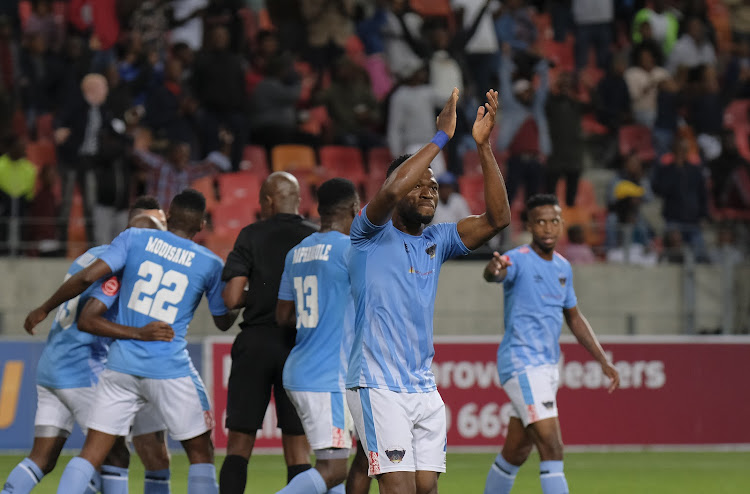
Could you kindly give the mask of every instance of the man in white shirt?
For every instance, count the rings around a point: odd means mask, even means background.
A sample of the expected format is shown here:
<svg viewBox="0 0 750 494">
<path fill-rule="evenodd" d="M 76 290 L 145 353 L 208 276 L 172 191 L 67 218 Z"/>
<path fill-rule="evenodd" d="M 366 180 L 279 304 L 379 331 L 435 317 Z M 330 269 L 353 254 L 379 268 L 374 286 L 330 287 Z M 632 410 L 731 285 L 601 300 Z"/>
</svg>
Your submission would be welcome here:
<svg viewBox="0 0 750 494">
<path fill-rule="evenodd" d="M 676 43 L 669 57 L 667 64 L 667 69 L 674 75 L 680 67 L 686 67 L 692 69 L 701 66 L 715 66 L 717 62 L 716 54 L 714 48 L 705 34 L 705 28 L 702 21 L 698 18 L 690 18 L 687 23 L 686 33 L 682 35 Z"/>
<path fill-rule="evenodd" d="M 491 87 L 491 77 L 497 73 L 499 65 L 499 45 L 494 26 L 493 16 L 500 8 L 500 2 L 496 0 L 451 0 L 451 5 L 457 18 L 461 23 L 464 31 L 470 31 L 476 22 L 476 29 L 465 45 L 466 61 L 479 98 L 482 98 L 484 88 Z"/>
<path fill-rule="evenodd" d="M 433 220 L 431 224 L 446 223 L 453 223 L 471 215 L 469 207 L 463 196 L 458 191 L 456 176 L 449 172 L 444 172 L 437 177 L 437 181 L 439 185 L 439 200 Z"/>
</svg>

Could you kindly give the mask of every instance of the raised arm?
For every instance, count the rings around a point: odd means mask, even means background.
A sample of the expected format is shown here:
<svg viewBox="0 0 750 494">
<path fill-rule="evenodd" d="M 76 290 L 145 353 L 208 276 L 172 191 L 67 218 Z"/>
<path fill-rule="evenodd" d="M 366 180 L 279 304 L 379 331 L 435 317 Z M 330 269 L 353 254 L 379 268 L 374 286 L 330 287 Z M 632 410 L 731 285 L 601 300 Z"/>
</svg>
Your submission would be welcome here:
<svg viewBox="0 0 750 494">
<path fill-rule="evenodd" d="M 438 131 L 434 139 L 423 147 L 402 164 L 389 176 L 370 202 L 366 208 L 367 219 L 375 225 L 383 225 L 388 222 L 397 203 L 415 187 L 431 163 L 454 133 L 456 125 L 456 109 L 459 91 L 455 87 L 451 95 L 437 119 L 437 125 Z"/>
<path fill-rule="evenodd" d="M 507 275 L 507 268 L 512 265 L 512 263 L 507 255 L 501 255 L 497 251 L 493 252 L 493 257 L 486 266 L 483 272 L 483 277 L 485 281 L 498 283 L 503 281 Z"/>
<path fill-rule="evenodd" d="M 486 207 L 486 212 L 477 216 L 470 216 L 459 221 L 457 227 L 459 235 L 465 246 L 472 250 L 478 248 L 510 224 L 510 207 L 504 181 L 493 153 L 489 140 L 491 132 L 494 126 L 498 104 L 498 91 L 491 90 L 486 93 L 488 102 L 478 109 L 476 118 L 472 131 L 478 150 L 484 178 L 484 192 Z"/>
<path fill-rule="evenodd" d="M 54 294 L 41 305 L 29 313 L 26 318 L 24 325 L 25 330 L 30 334 L 34 335 L 34 328 L 47 317 L 49 313 L 63 303 L 74 298 L 82 293 L 96 281 L 113 273 L 110 266 L 102 260 L 98 259 L 87 267 L 69 278 L 56 290 Z"/>
<path fill-rule="evenodd" d="M 118 324 L 107 319 L 104 316 L 108 308 L 103 302 L 95 298 L 91 298 L 87 303 L 81 312 L 78 319 L 78 328 L 82 331 L 100 336 L 118 339 L 131 339 L 143 341 L 171 341 L 174 336 L 174 332 L 170 325 L 161 321 L 153 321 L 140 328 Z"/>
<path fill-rule="evenodd" d="M 612 380 L 608 389 L 610 393 L 619 387 L 619 374 L 617 370 L 609 360 L 604 352 L 589 323 L 583 315 L 578 310 L 576 306 L 568 309 L 564 309 L 563 312 L 568 326 L 580 344 L 590 353 L 592 357 L 600 363 L 603 373 Z"/>
</svg>

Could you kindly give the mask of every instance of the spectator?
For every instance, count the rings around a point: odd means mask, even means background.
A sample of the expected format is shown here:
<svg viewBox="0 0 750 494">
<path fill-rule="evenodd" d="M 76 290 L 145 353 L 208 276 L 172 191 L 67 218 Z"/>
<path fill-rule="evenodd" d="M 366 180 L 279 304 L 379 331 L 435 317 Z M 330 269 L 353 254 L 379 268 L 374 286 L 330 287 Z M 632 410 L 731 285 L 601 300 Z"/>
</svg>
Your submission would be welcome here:
<svg viewBox="0 0 750 494">
<path fill-rule="evenodd" d="M 499 65 L 499 45 L 493 22 L 493 16 L 500 10 L 500 3 L 496 0 L 452 0 L 451 4 L 454 10 L 457 24 L 461 27 L 466 41 L 465 50 L 467 66 L 469 70 L 474 89 L 474 96 L 483 101 L 485 91 L 490 87 Z"/>
<path fill-rule="evenodd" d="M 654 147 L 658 157 L 668 153 L 673 147 L 674 137 L 678 129 L 678 124 L 681 118 L 680 113 L 683 103 L 682 86 L 683 80 L 678 81 L 670 76 L 658 83 L 657 108 L 657 114 L 652 132 L 652 138 Z"/>
<path fill-rule="evenodd" d="M 744 99 L 750 97 L 750 38 L 746 38 L 736 37 L 735 44 L 735 48 L 730 59 L 727 64 L 722 83 L 722 88 L 723 104 L 726 104 L 735 99 Z"/>
<path fill-rule="evenodd" d="M 228 128 L 234 137 L 231 158 L 232 164 L 236 168 L 241 160 L 242 152 L 247 141 L 247 125 L 246 118 L 247 102 L 244 63 L 239 56 L 229 51 L 229 32 L 224 26 L 217 26 L 210 31 L 210 43 L 196 59 L 192 81 L 195 94 L 204 111 L 202 125 L 203 132 L 202 141 L 208 151 L 219 150 L 220 144 L 217 138 L 221 126 Z"/>
<path fill-rule="evenodd" d="M 147 193 L 157 198 L 162 207 L 168 207 L 173 197 L 186 188 L 195 180 L 204 176 L 213 175 L 223 172 L 231 171 L 231 163 L 228 158 L 231 147 L 232 135 L 224 131 L 220 137 L 223 147 L 221 152 L 213 151 L 202 162 L 190 162 L 190 146 L 187 142 L 170 141 L 166 158 L 145 150 L 135 150 L 134 155 L 137 166 L 146 172 L 146 187 Z"/>
<path fill-rule="evenodd" d="M 715 50 L 705 32 L 705 27 L 702 21 L 698 18 L 691 18 L 687 20 L 685 33 L 678 40 L 668 58 L 667 68 L 673 75 L 681 67 L 686 67 L 690 69 L 702 66 L 710 66 L 715 68 L 717 61 Z"/>
<path fill-rule="evenodd" d="M 56 191 L 59 181 L 55 171 L 55 167 L 46 166 L 39 170 L 37 191 L 35 197 L 30 206 L 28 217 L 32 220 L 28 226 L 28 238 L 32 245 L 30 252 L 43 256 L 57 256 L 66 254 L 62 249 L 62 245 L 58 238 L 58 223 L 57 218 L 59 210 L 59 195 Z"/>
<path fill-rule="evenodd" d="M 205 28 L 210 30 L 218 26 L 222 26 L 227 29 L 229 36 L 229 42 L 230 50 L 235 53 L 241 53 L 244 49 L 243 45 L 244 41 L 244 30 L 242 18 L 237 12 L 244 7 L 243 0 L 211 0 L 201 14 L 203 17 Z"/>
<path fill-rule="evenodd" d="M 20 48 L 13 35 L 13 29 L 10 20 L 7 16 L 0 16 L 0 84 L 5 90 L 9 97 L 15 93 L 16 89 L 16 80 L 20 74 Z"/>
<path fill-rule="evenodd" d="M 607 127 L 609 131 L 613 133 L 617 131 L 619 127 L 631 119 L 631 101 L 627 83 L 623 75 L 628 65 L 625 56 L 619 55 L 614 57 L 610 68 L 604 77 L 599 81 L 594 94 L 595 111 L 598 122 Z"/>
<path fill-rule="evenodd" d="M 191 50 L 198 51 L 202 48 L 204 33 L 204 22 L 202 16 L 206 8 L 210 5 L 210 0 L 172 0 L 171 5 L 173 13 L 173 19 L 177 25 L 171 31 L 169 35 L 170 44 L 174 45 L 180 43 L 186 44 Z"/>
<path fill-rule="evenodd" d="M 18 82 L 20 90 L 22 104 L 26 114 L 27 124 L 33 126 L 38 116 L 53 111 L 60 100 L 64 77 L 64 68 L 59 58 L 49 52 L 43 34 L 37 33 L 28 36 L 26 46 L 22 52 L 20 64 L 21 72 L 21 77 Z"/>
<path fill-rule="evenodd" d="M 572 0 L 551 0 L 549 8 L 554 35 L 554 40 L 559 43 L 565 42 L 568 33 L 574 31 L 574 24 L 572 12 Z"/>
<path fill-rule="evenodd" d="M 644 188 L 629 180 L 619 180 L 613 189 L 613 201 L 607 223 L 607 261 L 610 262 L 648 266 L 656 265 L 657 257 L 655 253 L 649 249 L 650 237 L 650 231 L 641 214 L 640 207 L 646 192 Z"/>
<path fill-rule="evenodd" d="M 722 196 L 722 203 L 727 207 L 734 209 L 739 209 L 746 212 L 750 210 L 750 163 L 743 159 L 742 163 L 734 169 L 724 190 Z"/>
<path fill-rule="evenodd" d="M 313 66 L 320 69 L 327 68 L 344 53 L 348 38 L 354 34 L 354 24 L 352 19 L 354 11 L 354 0 L 339 0 L 335 1 L 323 0 L 300 0 L 300 9 L 306 24 L 308 39 L 308 59 Z"/>
<path fill-rule="evenodd" d="M 182 61 L 178 58 L 172 57 L 165 63 L 164 79 L 162 83 L 151 85 L 147 92 L 145 100 L 145 124 L 158 135 L 176 135 L 170 132 L 178 132 L 183 126 L 183 102 L 189 97 L 188 92 L 182 83 L 184 70 Z"/>
<path fill-rule="evenodd" d="M 146 51 L 152 51 L 158 54 L 159 59 L 163 59 L 166 53 L 166 47 L 167 33 L 174 22 L 172 6 L 170 0 L 142 0 L 137 6 L 130 16 L 130 27 L 131 35 L 140 39 Z"/>
<path fill-rule="evenodd" d="M 120 36 L 120 26 L 118 18 L 117 0 L 71 0 L 71 22 L 81 34 L 90 33 L 89 46 L 93 53 L 92 64 L 89 69 L 93 71 L 100 71 L 104 69 L 115 61 L 114 47 Z"/>
<path fill-rule="evenodd" d="M 419 34 L 422 28 L 422 19 L 418 14 L 408 11 L 408 0 L 389 0 L 390 4 L 386 16 L 386 22 L 383 28 L 383 36 L 385 44 L 385 57 L 391 72 L 399 81 L 408 78 L 414 73 L 414 68 L 422 63 L 422 57 L 425 53 L 425 47 L 419 43 Z"/>
<path fill-rule="evenodd" d="M 720 226 L 718 229 L 716 245 L 711 247 L 709 251 L 709 258 L 711 263 L 716 264 L 724 264 L 735 268 L 746 260 L 743 252 L 737 244 L 734 231 L 731 226 L 726 224 Z"/>
<path fill-rule="evenodd" d="M 741 206 L 742 201 L 737 201 L 741 196 L 736 196 L 736 191 L 740 191 L 742 188 L 736 188 L 741 179 L 741 175 L 733 176 L 736 169 L 744 167 L 750 167 L 750 163 L 737 150 L 735 135 L 733 131 L 727 130 L 722 132 L 722 150 L 720 155 L 713 160 L 708 162 L 712 184 L 712 198 L 717 208 L 724 208 Z M 750 187 L 748 187 L 748 198 L 747 205 L 750 210 Z"/>
<path fill-rule="evenodd" d="M 439 199 L 435 214 L 431 224 L 448 223 L 455 223 L 472 214 L 467 203 L 463 196 L 458 192 L 458 183 L 455 175 L 450 172 L 444 172 L 437 177 L 437 181 L 439 186 Z"/>
<path fill-rule="evenodd" d="M 636 51 L 645 47 L 651 51 L 654 56 L 656 65 L 660 66 L 664 66 L 664 56 L 663 45 L 653 38 L 653 30 L 650 22 L 644 22 L 640 24 L 640 42 L 633 44 L 633 50 Z"/>
<path fill-rule="evenodd" d="M 532 12 L 531 8 L 526 5 L 526 0 L 509 0 L 503 4 L 495 23 L 496 34 L 500 44 L 508 44 L 513 50 L 514 56 L 520 53 L 525 53 L 531 50 L 538 37 L 536 26 L 533 21 Z"/>
<path fill-rule="evenodd" d="M 614 14 L 614 0 L 572 0 L 572 11 L 577 30 L 575 51 L 576 69 L 580 70 L 586 66 L 588 62 L 590 47 L 594 48 L 596 56 L 596 63 L 599 68 L 605 70 L 610 64 Z"/>
<path fill-rule="evenodd" d="M 22 222 L 27 215 L 30 203 L 34 198 L 37 172 L 36 168 L 25 156 L 25 145 L 22 139 L 14 138 L 10 143 L 8 152 L 0 157 L 0 252 L 9 252 L 13 255 L 17 254 L 20 249 Z"/>
<path fill-rule="evenodd" d="M 65 33 L 63 23 L 57 19 L 53 10 L 53 6 L 51 0 L 38 0 L 32 3 L 32 11 L 26 23 L 24 32 L 28 35 L 41 35 L 44 39 L 46 45 L 50 47 L 54 51 L 58 51 L 63 45 Z"/>
<path fill-rule="evenodd" d="M 585 243 L 584 232 L 582 225 L 571 225 L 567 231 L 568 243 L 563 249 L 563 255 L 571 264 L 580 265 L 588 265 L 596 262 L 596 258 L 590 246 Z"/>
<path fill-rule="evenodd" d="M 635 121 L 650 128 L 654 126 L 657 114 L 657 100 L 659 83 L 668 77 L 669 73 L 664 69 L 656 65 L 654 54 L 644 46 L 634 54 L 637 65 L 628 68 L 624 73 L 624 78 L 627 84 L 632 105 L 632 111 Z"/>
<path fill-rule="evenodd" d="M 388 111 L 387 134 L 387 140 L 392 156 L 397 156 L 415 151 L 431 139 L 436 130 L 436 122 L 434 110 L 434 97 L 431 87 L 427 84 L 428 80 L 427 69 L 423 66 L 418 66 L 412 70 L 409 77 L 391 95 Z M 438 175 L 447 169 L 441 153 L 432 162 L 432 170 Z"/>
<path fill-rule="evenodd" d="M 337 144 L 358 147 L 365 149 L 383 145 L 384 140 L 376 131 L 381 123 L 381 114 L 379 106 L 368 80 L 366 72 L 349 59 L 344 57 L 338 61 L 334 68 L 331 86 L 316 95 L 315 102 L 324 104 L 332 121 L 334 139 Z"/>
<path fill-rule="evenodd" d="M 432 52 L 428 62 L 429 64 L 429 71 L 430 84 L 433 90 L 433 107 L 437 110 L 436 115 L 444 102 L 444 94 L 450 94 L 454 87 L 456 87 L 463 92 L 464 80 L 461 66 L 450 50 L 451 46 L 451 38 L 447 28 L 440 26 L 435 26 L 429 32 L 430 46 Z M 485 91 L 490 88 L 487 87 L 483 90 Z"/>
<path fill-rule="evenodd" d="M 547 161 L 546 176 L 546 193 L 555 194 L 557 183 L 560 178 L 564 178 L 566 182 L 565 204 L 569 207 L 574 206 L 578 188 L 578 184 L 583 166 L 584 143 L 581 123 L 584 110 L 583 104 L 579 100 L 575 90 L 574 77 L 572 73 L 567 72 L 560 74 L 557 83 L 557 91 L 551 94 L 546 105 L 546 113 L 551 141 L 551 152 Z"/>
<path fill-rule="evenodd" d="M 500 102 L 503 109 L 503 125 L 501 125 L 498 140 L 499 151 L 509 151 L 507 181 L 508 199 L 512 202 L 519 187 L 524 185 L 526 198 L 536 194 L 542 186 L 543 174 L 541 161 L 551 152 L 550 138 L 545 111 L 548 89 L 548 63 L 542 59 L 534 68 L 541 78 L 538 90 L 534 90 L 529 80 L 521 79 L 512 82 L 511 75 L 514 65 L 510 57 L 510 46 L 504 45 L 500 73 Z"/>
<path fill-rule="evenodd" d="M 663 240 L 663 249 L 658 261 L 663 264 L 683 264 L 685 261 L 685 251 L 683 243 L 683 236 L 679 230 L 675 229 L 670 229 L 665 232 Z"/>
<path fill-rule="evenodd" d="M 281 55 L 278 37 L 275 32 L 267 30 L 260 30 L 256 36 L 253 50 L 250 56 L 250 69 L 247 75 L 247 90 L 248 94 L 252 93 L 255 87 L 263 78 L 267 68 L 270 62 Z"/>
<path fill-rule="evenodd" d="M 700 222 L 708 219 L 707 186 L 703 167 L 698 159 L 689 155 L 689 143 L 686 138 L 681 137 L 675 141 L 674 152 L 663 156 L 660 165 L 654 170 L 653 186 L 655 193 L 663 198 L 663 208 L 662 213 L 667 225 L 667 229 L 676 231 L 681 233 L 684 240 L 689 243 L 697 260 L 701 261 L 706 259 L 704 243 Z"/>
<path fill-rule="evenodd" d="M 644 23 L 648 23 L 651 27 L 652 34 L 655 41 L 661 44 L 663 56 L 668 56 L 671 52 L 677 40 L 679 32 L 679 22 L 677 17 L 671 10 L 666 8 L 666 0 L 653 0 L 650 7 L 645 7 L 637 12 L 632 24 L 633 42 L 637 44 L 643 41 L 641 26 Z"/>
<path fill-rule="evenodd" d="M 697 85 L 697 93 L 691 101 L 688 121 L 697 136 L 697 141 L 704 159 L 708 161 L 715 159 L 721 154 L 722 143 L 720 136 L 723 130 L 723 108 L 721 102 L 722 97 L 716 72 L 713 67 L 705 66 L 701 80 Z"/>
</svg>

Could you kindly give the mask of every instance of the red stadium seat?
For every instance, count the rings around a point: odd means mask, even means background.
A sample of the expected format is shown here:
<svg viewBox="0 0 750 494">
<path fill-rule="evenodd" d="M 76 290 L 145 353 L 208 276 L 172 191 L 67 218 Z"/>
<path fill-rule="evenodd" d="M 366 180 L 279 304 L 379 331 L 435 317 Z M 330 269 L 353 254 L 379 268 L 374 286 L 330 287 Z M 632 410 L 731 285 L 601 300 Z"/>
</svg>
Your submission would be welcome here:
<svg viewBox="0 0 750 494">
<path fill-rule="evenodd" d="M 211 218 L 214 232 L 223 234 L 229 231 L 237 231 L 256 221 L 256 209 L 245 207 L 240 207 L 235 203 L 226 204 L 220 203 L 216 205 L 211 213 Z"/>
<path fill-rule="evenodd" d="M 566 43 L 561 43 L 547 39 L 542 41 L 542 51 L 545 56 L 555 63 L 558 68 L 564 71 L 575 70 L 575 62 L 573 50 L 573 45 Z"/>
<path fill-rule="evenodd" d="M 50 139 L 44 139 L 34 142 L 26 143 L 26 155 L 28 159 L 38 167 L 51 166 L 55 166 L 57 162 L 55 145 Z"/>
<path fill-rule="evenodd" d="M 298 180 L 300 188 L 300 214 L 307 217 L 314 218 L 318 218 L 317 203 L 313 190 L 313 184 L 317 182 L 320 179 L 315 174 L 307 173 L 303 171 L 290 171 Z"/>
<path fill-rule="evenodd" d="M 218 201 L 216 195 L 215 180 L 215 176 L 206 176 L 196 180 L 191 183 L 192 188 L 202 193 L 206 200 L 206 210 L 210 212 L 214 208 Z"/>
<path fill-rule="evenodd" d="M 449 0 L 412 0 L 409 2 L 413 11 L 423 17 L 445 17 L 449 18 L 452 16 L 452 12 Z"/>
<path fill-rule="evenodd" d="M 575 201 L 575 206 L 594 210 L 599 209 L 593 184 L 589 180 L 583 179 L 579 179 L 578 188 Z M 556 187 L 556 194 L 561 204 L 564 204 L 566 192 L 566 184 L 565 180 L 559 180 Z"/>
<path fill-rule="evenodd" d="M 52 140 L 54 132 L 53 125 L 53 116 L 50 112 L 37 117 L 36 122 L 36 139 L 48 139 Z"/>
<path fill-rule="evenodd" d="M 620 154 L 624 156 L 631 154 L 633 152 L 637 153 L 640 158 L 645 161 L 650 161 L 656 158 L 656 153 L 653 147 L 651 133 L 647 127 L 640 125 L 628 125 L 620 128 L 619 135 L 619 146 Z"/>
<path fill-rule="evenodd" d="M 240 170 L 256 174 L 262 181 L 269 175 L 269 169 L 266 150 L 261 146 L 249 145 L 244 148 L 243 153 L 242 160 L 240 164 Z"/>
<path fill-rule="evenodd" d="M 248 172 L 237 172 L 235 173 L 228 173 L 219 175 L 217 179 L 219 192 L 219 198 L 222 205 L 233 205 L 238 208 L 251 210 L 253 215 L 258 211 L 260 207 L 259 203 L 261 182 L 257 176 Z"/>
<path fill-rule="evenodd" d="M 463 170 L 463 175 L 468 176 L 482 176 L 482 170 L 478 152 L 474 150 L 469 150 L 464 153 L 462 160 Z"/>
<path fill-rule="evenodd" d="M 288 144 L 275 146 L 271 151 L 272 165 L 274 171 L 312 170 L 317 166 L 314 148 L 303 145 Z"/>
<path fill-rule="evenodd" d="M 459 177 L 459 189 L 462 195 L 466 200 L 473 215 L 474 214 L 481 214 L 486 211 L 484 195 L 484 180 L 482 175 L 475 175 L 473 176 L 465 176 Z"/>
<path fill-rule="evenodd" d="M 370 177 L 377 178 L 384 180 L 389 166 L 393 159 L 389 149 L 385 147 L 380 147 L 376 148 L 372 148 L 368 151 L 367 156 L 368 169 Z"/>
<path fill-rule="evenodd" d="M 750 100 L 746 99 L 741 100 L 735 100 L 730 103 L 725 110 L 723 117 L 723 121 L 724 127 L 732 129 L 747 128 L 749 125 Z"/>
<path fill-rule="evenodd" d="M 321 167 L 325 170 L 329 176 L 334 176 L 346 178 L 358 185 L 364 184 L 367 175 L 364 168 L 361 151 L 357 147 L 339 146 L 322 146 L 319 151 Z"/>
<path fill-rule="evenodd" d="M 203 243 L 203 245 L 225 261 L 232 250 L 237 237 L 241 229 L 231 230 L 213 231 L 207 235 Z"/>
</svg>

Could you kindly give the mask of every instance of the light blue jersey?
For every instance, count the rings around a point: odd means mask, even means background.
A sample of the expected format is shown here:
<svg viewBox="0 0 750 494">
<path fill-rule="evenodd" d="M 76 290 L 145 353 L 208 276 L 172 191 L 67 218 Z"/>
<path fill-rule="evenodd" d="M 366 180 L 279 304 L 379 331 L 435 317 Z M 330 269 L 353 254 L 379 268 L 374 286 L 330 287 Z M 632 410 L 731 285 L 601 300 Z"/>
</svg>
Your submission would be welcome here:
<svg viewBox="0 0 750 494">
<path fill-rule="evenodd" d="M 80 312 L 94 292 L 103 288 L 102 299 L 107 300 L 115 297 L 119 290 L 119 284 L 116 277 L 98 281 L 81 294 L 60 306 L 55 316 L 48 339 L 37 366 L 37 384 L 54 389 L 89 387 L 98 382 L 98 374 L 104 367 L 107 356 L 107 346 L 110 340 L 78 330 L 77 321 Z M 93 248 L 82 255 L 72 263 L 65 278 L 66 280 L 92 263 L 109 247 L 105 245 Z M 105 317 L 112 320 L 116 313 L 116 309 L 106 312 Z"/>
<path fill-rule="evenodd" d="M 176 334 L 171 342 L 156 341 L 116 340 L 111 344 L 107 367 L 116 371 L 137 376 L 156 379 L 168 379 L 192 376 L 192 365 L 186 347 L 187 328 L 202 297 L 206 292 L 211 313 L 216 316 L 224 315 L 228 311 L 221 296 L 224 284 L 220 281 L 223 261 L 207 249 L 191 241 L 167 231 L 131 228 L 119 235 L 101 257 L 115 273 L 122 270 L 122 288 L 118 304 L 119 309 L 117 322 L 126 326 L 140 327 L 157 320 L 170 324 Z"/>
<path fill-rule="evenodd" d="M 505 253 L 513 264 L 507 268 L 507 274 L 503 282 L 504 290 L 504 314 L 505 332 L 498 350 L 498 368 L 500 380 L 503 383 L 526 368 L 558 363 L 560 354 L 559 338 L 563 320 L 563 309 L 573 308 L 578 304 L 573 285 L 573 275 L 570 263 L 555 251 L 552 261 L 548 261 L 542 258 L 527 244 Z"/>
<path fill-rule="evenodd" d="M 433 323 L 434 305 L 441 266 L 446 260 L 470 252 L 461 240 L 455 223 L 443 223 L 427 227 L 419 237 L 400 232 L 389 220 L 385 225 L 376 226 L 367 219 L 365 207 L 354 220 L 351 229 L 351 251 L 349 267 L 356 312 L 354 342 L 350 358 L 346 384 L 347 388 L 366 387 L 411 393 L 430 392 L 437 388 L 430 368 L 434 354 L 433 339 Z"/>
<path fill-rule="evenodd" d="M 295 301 L 297 316 L 297 329 L 296 342 L 286 361 L 283 373 L 283 383 L 285 388 L 292 391 L 345 392 L 345 379 L 354 331 L 354 307 L 348 269 L 348 260 L 351 243 L 348 236 L 336 231 L 313 233 L 287 253 L 278 296 L 280 300 Z"/>
</svg>

